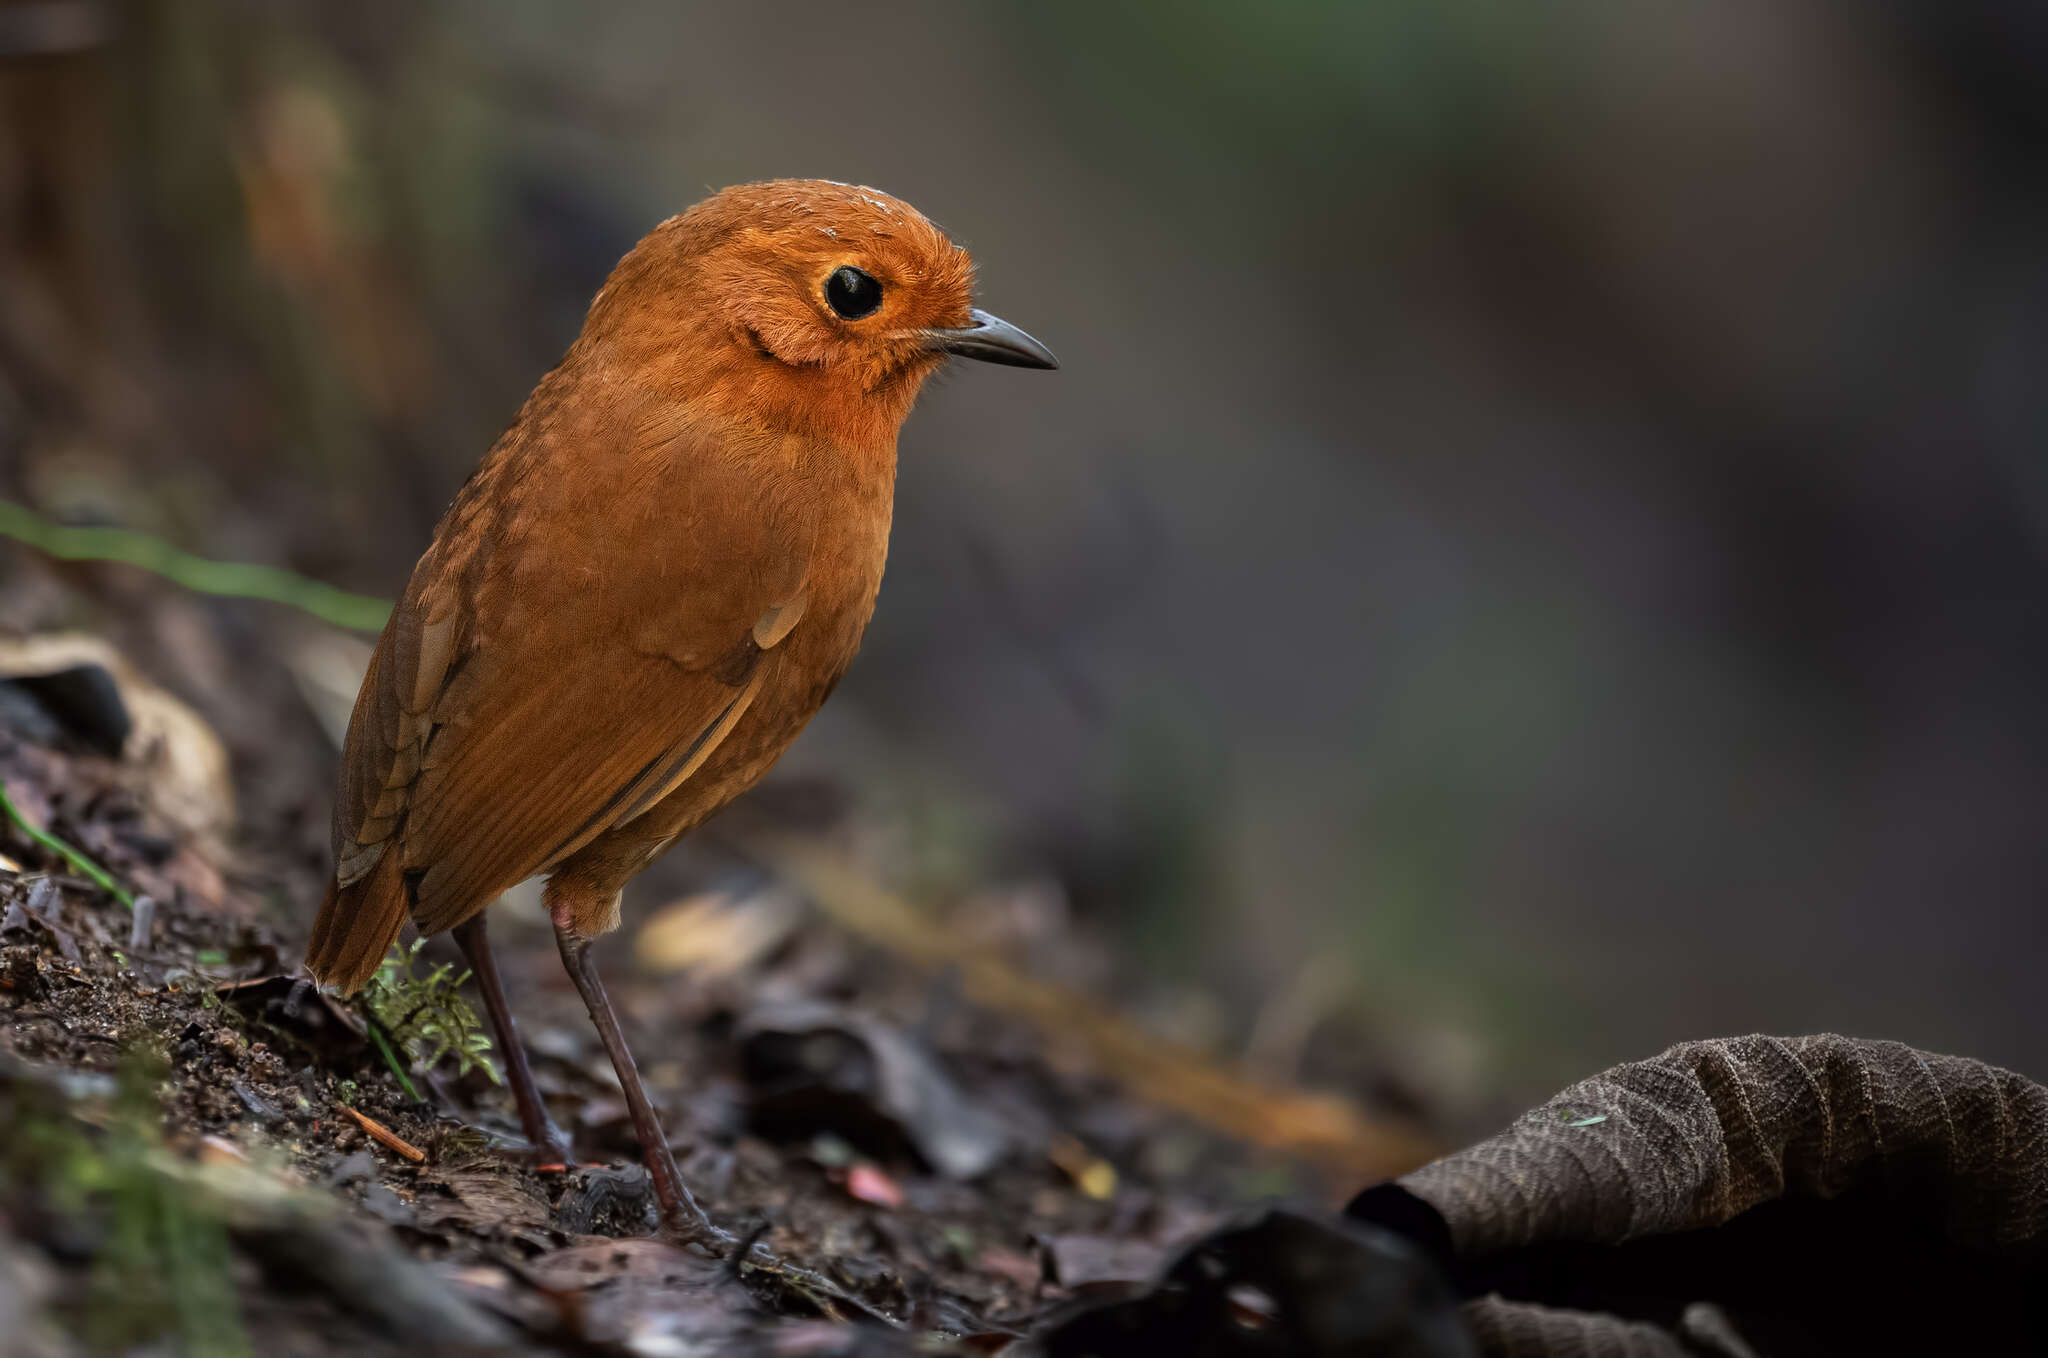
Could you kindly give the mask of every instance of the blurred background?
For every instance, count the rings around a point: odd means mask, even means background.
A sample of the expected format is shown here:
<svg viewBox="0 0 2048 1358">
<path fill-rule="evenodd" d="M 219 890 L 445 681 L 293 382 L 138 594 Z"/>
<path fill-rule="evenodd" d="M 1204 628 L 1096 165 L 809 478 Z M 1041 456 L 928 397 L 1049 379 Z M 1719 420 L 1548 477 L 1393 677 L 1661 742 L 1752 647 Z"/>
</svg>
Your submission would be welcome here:
<svg viewBox="0 0 2048 1358">
<path fill-rule="evenodd" d="M 1066 365 L 1057 376 L 951 372 L 905 429 L 890 574 L 860 663 L 761 796 L 824 789 L 892 844 L 897 883 L 923 902 L 1054 913 L 1112 944 L 1122 991 L 1152 1026 L 1281 1079 L 1348 1079 L 1364 1063 L 1449 1120 L 1495 1116 L 1584 1073 L 1691 1036 L 1832 1029 L 1967 1053 L 2048 1076 L 2048 707 L 2048 380 L 2048 11 L 1998 0 L 1637 0 L 908 5 L 34 0 L 0 9 L 0 490 L 62 520 L 137 527 L 207 556 L 274 563 L 374 595 L 396 595 L 452 492 L 570 339 L 609 266 L 652 224 L 729 182 L 790 175 L 869 182 L 914 202 L 977 254 L 983 303 L 1048 341 Z M 263 760 L 191 673 L 166 677 L 211 713 L 255 780 Z M 636 887 L 643 907 L 697 872 L 688 849 Z M 332 752 L 304 742 L 304 785 L 324 789 Z M 325 806 L 293 822 L 317 856 Z"/>
</svg>

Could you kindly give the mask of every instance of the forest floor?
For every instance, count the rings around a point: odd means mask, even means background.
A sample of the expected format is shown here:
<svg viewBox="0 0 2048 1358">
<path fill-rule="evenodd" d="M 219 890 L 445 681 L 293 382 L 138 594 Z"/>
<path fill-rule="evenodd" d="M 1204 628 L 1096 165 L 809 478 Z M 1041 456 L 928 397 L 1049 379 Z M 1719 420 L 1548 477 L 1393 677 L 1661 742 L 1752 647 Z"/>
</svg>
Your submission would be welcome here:
<svg viewBox="0 0 2048 1358">
<path fill-rule="evenodd" d="M 971 949 L 911 919 L 877 920 L 896 904 L 822 851 L 848 835 L 753 836 L 743 813 L 727 841 L 759 857 L 742 875 L 637 921 L 604 943 L 599 959 L 687 1178 L 717 1220 L 785 1262 L 736 1265 L 662 1244 L 617 1083 L 560 965 L 539 908 L 515 899 L 493 909 L 493 937 L 543 1092 L 576 1145 L 577 1164 L 541 1167 L 520 1140 L 509 1097 L 481 1062 L 385 1060 L 359 1006 L 321 996 L 296 975 L 304 927 L 321 885 L 321 779 L 290 690 L 252 662 L 205 667 L 256 678 L 208 701 L 234 766 L 244 814 L 191 806 L 208 760 L 93 754 L 91 719 L 47 692 L 1 683 L 0 778 L 24 818 L 86 853 L 139 898 L 133 910 L 17 826 L 0 849 L 0 1322 L 16 1352 L 49 1355 L 163 1344 L 190 1353 L 318 1354 L 451 1348 L 599 1352 L 862 1353 L 1003 1350 L 1059 1309 L 1148 1280 L 1172 1251 L 1249 1202 L 1281 1195 L 1330 1204 L 1367 1177 L 1409 1167 L 1426 1144 L 1337 1100 L 1262 1089 L 1125 1027 L 1103 996 L 1116 968 L 1061 915 L 1012 899 L 983 907 Z M 447 1001 L 460 958 L 436 939 L 385 992 L 394 1040 L 474 1046 L 472 1013 Z M 184 647 L 219 630 L 207 609 L 185 607 Z M 166 628 L 125 634 L 144 665 Z"/>
</svg>

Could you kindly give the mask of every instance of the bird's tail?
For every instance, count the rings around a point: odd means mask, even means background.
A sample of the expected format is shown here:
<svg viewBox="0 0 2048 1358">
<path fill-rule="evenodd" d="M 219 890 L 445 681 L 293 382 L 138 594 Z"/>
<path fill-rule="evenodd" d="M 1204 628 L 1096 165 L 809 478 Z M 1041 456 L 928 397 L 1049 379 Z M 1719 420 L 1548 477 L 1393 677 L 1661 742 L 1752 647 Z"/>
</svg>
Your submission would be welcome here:
<svg viewBox="0 0 2048 1358">
<path fill-rule="evenodd" d="M 396 939 L 408 914 L 408 897 L 397 846 L 388 847 L 374 870 L 344 887 L 331 878 L 317 916 L 307 950 L 307 966 L 316 980 L 345 994 L 355 992 L 372 976 Z"/>
</svg>

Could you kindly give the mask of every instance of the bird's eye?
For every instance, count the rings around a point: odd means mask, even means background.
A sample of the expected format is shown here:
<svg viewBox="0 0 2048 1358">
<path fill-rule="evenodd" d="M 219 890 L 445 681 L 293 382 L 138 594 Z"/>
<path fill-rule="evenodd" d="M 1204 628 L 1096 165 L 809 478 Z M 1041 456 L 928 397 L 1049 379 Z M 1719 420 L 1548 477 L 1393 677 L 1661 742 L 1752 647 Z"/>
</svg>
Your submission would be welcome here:
<svg viewBox="0 0 2048 1358">
<path fill-rule="evenodd" d="M 873 276 L 856 267 L 842 266 L 829 276 L 825 285 L 826 298 L 833 311 L 844 319 L 855 320 L 873 314 L 882 304 L 882 286 Z"/>
</svg>

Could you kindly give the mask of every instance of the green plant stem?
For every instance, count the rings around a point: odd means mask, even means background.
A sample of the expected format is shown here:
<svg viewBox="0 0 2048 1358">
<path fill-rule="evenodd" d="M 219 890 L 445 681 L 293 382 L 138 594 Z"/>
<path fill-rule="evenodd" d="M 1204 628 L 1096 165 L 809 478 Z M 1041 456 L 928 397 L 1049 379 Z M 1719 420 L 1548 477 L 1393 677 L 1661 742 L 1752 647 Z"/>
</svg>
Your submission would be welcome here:
<svg viewBox="0 0 2048 1358">
<path fill-rule="evenodd" d="M 388 601 L 351 592 L 271 566 L 214 561 L 191 554 L 144 533 L 109 527 L 75 527 L 56 524 L 13 502 L 0 500 L 0 535 L 13 537 L 59 559 L 111 561 L 153 571 L 192 591 L 217 596 L 265 600 L 295 607 L 338 627 L 372 632 L 381 630 L 393 606 Z"/>
<path fill-rule="evenodd" d="M 32 824 L 13 802 L 4 785 L 0 783 L 0 807 L 6 815 L 30 840 L 61 858 L 132 912 L 134 908 L 134 896 L 110 874 L 91 859 L 56 836 Z"/>
<path fill-rule="evenodd" d="M 422 1101 L 419 1094 L 382 1031 L 381 1024 L 373 1017 L 369 1017 L 366 1026 L 374 1044 L 410 1099 L 416 1103 Z"/>
</svg>

